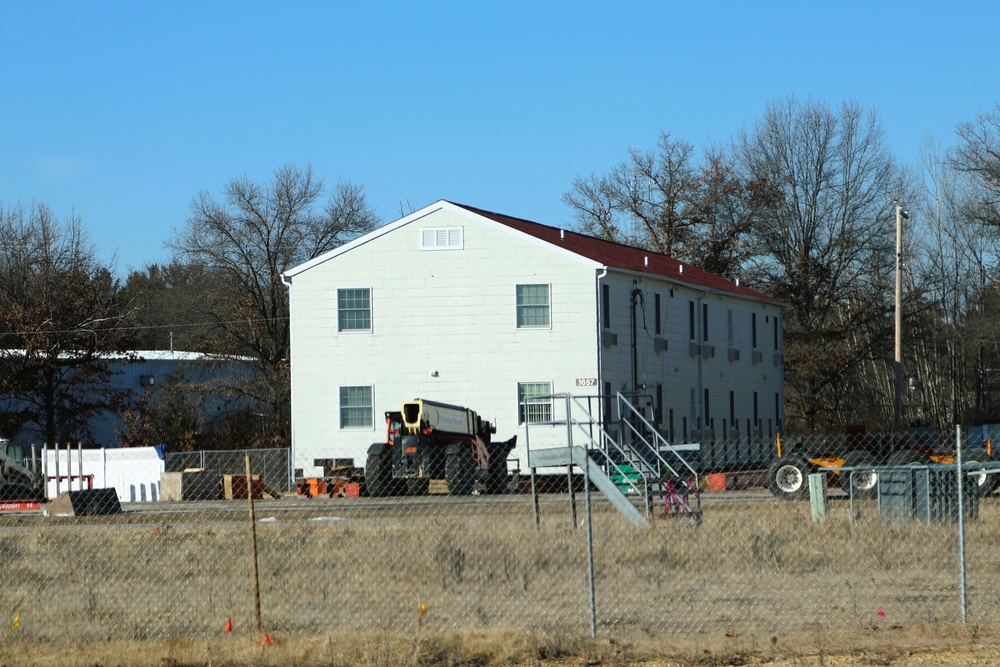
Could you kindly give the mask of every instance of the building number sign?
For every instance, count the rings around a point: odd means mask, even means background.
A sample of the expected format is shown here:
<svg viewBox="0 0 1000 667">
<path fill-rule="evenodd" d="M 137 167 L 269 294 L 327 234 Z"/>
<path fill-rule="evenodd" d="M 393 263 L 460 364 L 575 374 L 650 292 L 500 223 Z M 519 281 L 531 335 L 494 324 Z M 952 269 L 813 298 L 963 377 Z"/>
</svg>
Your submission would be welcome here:
<svg viewBox="0 0 1000 667">
<path fill-rule="evenodd" d="M 597 378 L 576 378 L 576 387 L 592 387 L 597 386 Z"/>
</svg>

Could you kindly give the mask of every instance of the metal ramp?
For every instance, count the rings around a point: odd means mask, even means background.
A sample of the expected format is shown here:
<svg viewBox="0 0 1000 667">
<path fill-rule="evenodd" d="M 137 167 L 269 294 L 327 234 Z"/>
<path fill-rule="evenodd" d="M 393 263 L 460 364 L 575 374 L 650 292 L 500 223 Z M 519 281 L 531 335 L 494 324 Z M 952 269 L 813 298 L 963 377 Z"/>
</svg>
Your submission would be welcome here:
<svg viewBox="0 0 1000 667">
<path fill-rule="evenodd" d="M 553 467 L 574 465 L 585 471 L 587 482 L 592 482 L 608 499 L 617 510 L 636 527 L 644 527 L 649 525 L 645 515 L 637 509 L 629 498 L 587 452 L 583 447 L 571 446 L 572 447 L 552 448 L 529 451 L 528 459 L 530 468 Z"/>
<path fill-rule="evenodd" d="M 533 475 L 536 468 L 545 467 L 575 466 L 583 470 L 588 482 L 592 482 L 624 517 L 636 526 L 647 526 L 655 497 L 665 497 L 673 491 L 671 479 L 689 478 L 697 489 L 697 472 L 678 452 L 700 449 L 699 444 L 671 445 L 623 394 L 617 393 L 619 437 L 613 437 L 599 420 L 595 419 L 589 406 L 592 399 L 601 397 L 579 397 L 566 393 L 525 398 L 522 413 L 531 419 L 525 419 L 527 459 Z M 531 449 L 531 430 L 541 426 L 566 427 L 566 447 Z M 645 512 L 640 512 L 631 498 L 640 498 Z M 700 520 L 700 497 L 697 510 L 692 512 Z M 554 418 L 557 406 L 562 418 Z M 574 445 L 575 440 L 583 441 L 583 446 Z M 580 398 L 588 401 L 586 407 Z"/>
</svg>

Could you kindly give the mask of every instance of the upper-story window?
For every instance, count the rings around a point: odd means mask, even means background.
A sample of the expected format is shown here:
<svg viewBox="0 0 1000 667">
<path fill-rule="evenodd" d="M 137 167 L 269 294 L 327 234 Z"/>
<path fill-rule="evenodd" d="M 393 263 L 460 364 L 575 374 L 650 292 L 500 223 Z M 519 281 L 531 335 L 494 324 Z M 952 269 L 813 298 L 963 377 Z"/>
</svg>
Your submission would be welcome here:
<svg viewBox="0 0 1000 667">
<path fill-rule="evenodd" d="M 371 292 L 370 288 L 337 289 L 338 305 L 338 331 L 371 331 Z"/>
<path fill-rule="evenodd" d="M 441 228 L 424 228 L 420 230 L 420 250 L 461 250 L 464 246 L 464 227 L 443 227 Z"/>
<path fill-rule="evenodd" d="M 550 326 L 550 290 L 548 284 L 525 284 L 516 286 L 516 322 L 517 328 L 537 328 Z"/>
</svg>

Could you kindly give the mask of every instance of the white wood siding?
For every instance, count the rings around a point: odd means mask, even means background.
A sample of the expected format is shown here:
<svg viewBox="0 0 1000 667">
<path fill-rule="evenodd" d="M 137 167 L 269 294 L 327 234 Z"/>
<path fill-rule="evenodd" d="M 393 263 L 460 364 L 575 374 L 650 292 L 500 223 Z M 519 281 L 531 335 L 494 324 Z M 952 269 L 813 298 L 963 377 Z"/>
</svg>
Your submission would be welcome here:
<svg viewBox="0 0 1000 667">
<path fill-rule="evenodd" d="M 384 411 L 398 409 L 403 401 L 419 397 L 467 406 L 497 424 L 497 439 L 520 436 L 515 454 L 524 459 L 524 430 L 517 425 L 517 383 L 522 382 L 552 382 L 554 392 L 574 391 L 576 378 L 597 378 L 595 273 L 592 267 L 446 208 L 387 233 L 294 276 L 291 287 L 294 466 L 308 476 L 321 473 L 312 463 L 319 458 L 354 458 L 356 466 L 364 465 L 368 445 L 384 438 Z M 372 332 L 337 332 L 337 288 L 371 288 Z M 550 284 L 550 328 L 516 329 L 516 284 Z M 374 428 L 342 430 L 339 423 L 339 386 L 369 385 L 374 387 Z M 464 249 L 431 252 L 419 250 L 421 228 L 464 226 Z M 545 446 L 546 439 L 532 430 L 532 446 Z"/>
</svg>

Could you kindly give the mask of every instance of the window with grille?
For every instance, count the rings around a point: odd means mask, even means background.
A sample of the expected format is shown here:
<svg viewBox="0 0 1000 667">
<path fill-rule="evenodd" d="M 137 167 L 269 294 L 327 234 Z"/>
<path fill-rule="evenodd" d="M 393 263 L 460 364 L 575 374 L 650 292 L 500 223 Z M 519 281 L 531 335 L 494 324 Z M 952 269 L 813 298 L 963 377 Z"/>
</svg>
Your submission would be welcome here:
<svg viewBox="0 0 1000 667">
<path fill-rule="evenodd" d="M 552 420 L 552 384 L 547 382 L 540 383 L 518 383 L 519 424 L 530 423 L 548 422 Z"/>
<path fill-rule="evenodd" d="M 338 289 L 338 331 L 371 331 L 371 290 L 367 288 L 360 289 Z"/>
<path fill-rule="evenodd" d="M 550 311 L 549 284 L 526 284 L 516 286 L 516 320 L 517 328 L 537 328 L 550 326 Z"/>
<path fill-rule="evenodd" d="M 373 428 L 373 392 L 371 386 L 341 386 L 339 392 L 340 403 L 339 407 L 341 428 Z"/>
</svg>

